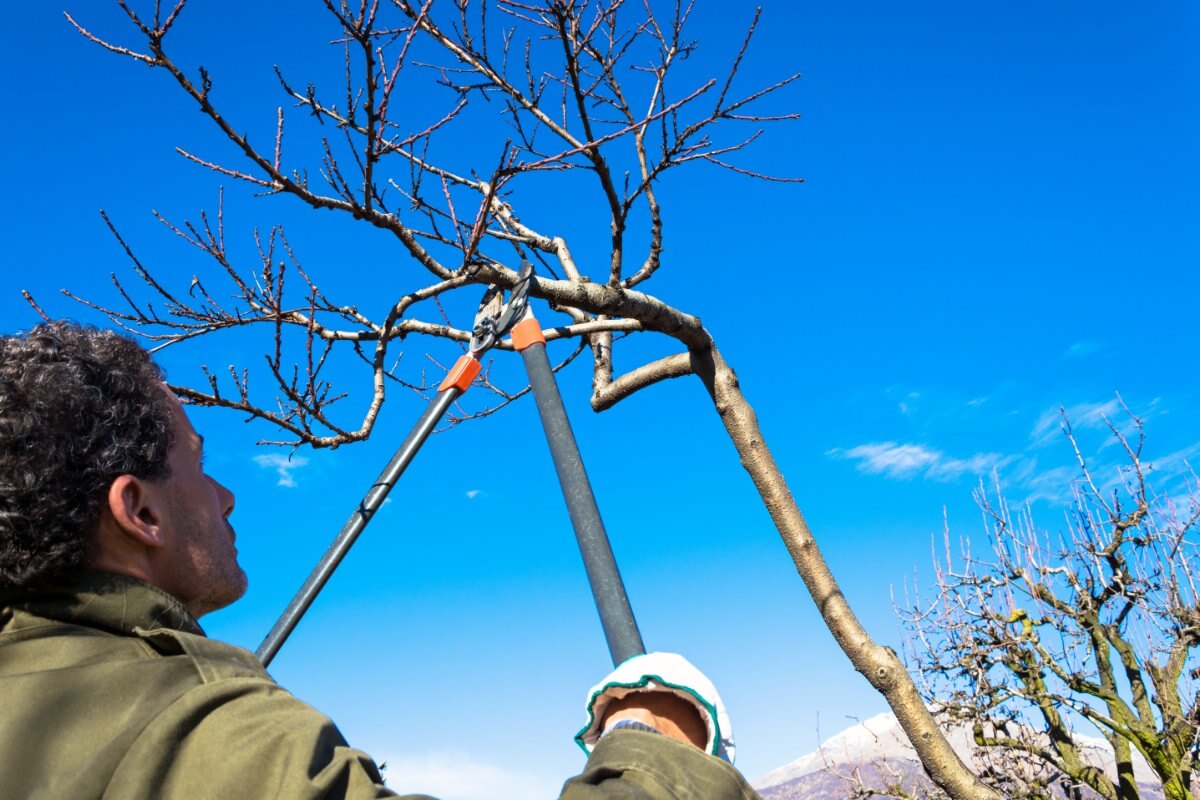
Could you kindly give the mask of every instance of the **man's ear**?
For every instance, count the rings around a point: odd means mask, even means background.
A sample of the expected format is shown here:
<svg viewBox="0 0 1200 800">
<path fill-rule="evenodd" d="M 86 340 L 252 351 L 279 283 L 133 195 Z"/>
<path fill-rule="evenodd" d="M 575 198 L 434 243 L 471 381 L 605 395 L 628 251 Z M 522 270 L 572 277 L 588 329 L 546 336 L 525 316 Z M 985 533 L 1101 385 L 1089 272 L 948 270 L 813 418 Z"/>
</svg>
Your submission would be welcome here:
<svg viewBox="0 0 1200 800">
<path fill-rule="evenodd" d="M 164 535 L 160 493 L 144 481 L 132 475 L 125 474 L 117 477 L 109 487 L 105 511 L 115 525 L 115 533 L 123 534 L 144 547 L 157 548 L 164 544 Z"/>
</svg>

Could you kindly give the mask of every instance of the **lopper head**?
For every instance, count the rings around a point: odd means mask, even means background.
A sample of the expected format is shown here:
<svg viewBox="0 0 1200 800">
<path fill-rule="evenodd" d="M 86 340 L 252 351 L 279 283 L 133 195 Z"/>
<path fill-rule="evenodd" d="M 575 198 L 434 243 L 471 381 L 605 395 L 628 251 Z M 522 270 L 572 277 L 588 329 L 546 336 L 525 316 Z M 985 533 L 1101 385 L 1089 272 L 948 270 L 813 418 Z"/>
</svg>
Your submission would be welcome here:
<svg viewBox="0 0 1200 800">
<path fill-rule="evenodd" d="M 528 304 L 528 295 L 533 274 L 532 264 L 523 259 L 517 282 L 511 290 L 508 302 L 504 303 L 504 289 L 494 284 L 485 291 L 475 318 L 469 349 L 471 356 L 477 357 L 492 347 L 498 339 L 504 336 L 515 323 L 521 319 Z"/>
</svg>

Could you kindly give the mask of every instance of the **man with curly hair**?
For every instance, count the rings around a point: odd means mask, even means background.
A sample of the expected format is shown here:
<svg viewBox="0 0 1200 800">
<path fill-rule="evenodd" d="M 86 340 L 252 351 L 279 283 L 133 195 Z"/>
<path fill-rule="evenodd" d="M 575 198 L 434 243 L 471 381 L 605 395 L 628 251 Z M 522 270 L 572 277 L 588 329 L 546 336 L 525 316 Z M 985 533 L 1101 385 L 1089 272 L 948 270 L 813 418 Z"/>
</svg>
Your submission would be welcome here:
<svg viewBox="0 0 1200 800">
<path fill-rule="evenodd" d="M 129 575 L 170 593 L 196 618 L 233 602 L 245 593 L 247 579 L 237 562 L 229 516 L 233 511 L 234 494 L 202 471 L 202 438 L 192 428 L 175 397 L 164 388 L 162 373 L 135 342 L 113 333 L 60 324 L 39 327 L 26 338 L 0 338 L 0 526 L 0 589 L 71 583 L 89 568 Z"/>
<path fill-rule="evenodd" d="M 247 589 L 229 518 L 234 508 L 234 494 L 203 471 L 203 442 L 145 350 L 119 334 L 57 321 L 39 326 L 23 336 L 0 336 L 0 699 L 0 798 L 87 800 L 134 798 L 328 800 L 393 797 L 369 756 L 348 746 L 332 722 L 276 685 L 251 652 L 207 638 L 196 619 L 239 599 Z M 584 773 L 564 785 L 562 800 L 703 798 L 707 800 L 747 800 L 757 797 L 731 765 L 716 756 L 733 750 L 726 717 L 714 690 L 696 673 L 706 690 L 650 682 L 628 662 L 589 696 L 589 726 L 580 736 L 592 753 Z M 677 663 L 646 655 L 655 678 Z"/>
</svg>

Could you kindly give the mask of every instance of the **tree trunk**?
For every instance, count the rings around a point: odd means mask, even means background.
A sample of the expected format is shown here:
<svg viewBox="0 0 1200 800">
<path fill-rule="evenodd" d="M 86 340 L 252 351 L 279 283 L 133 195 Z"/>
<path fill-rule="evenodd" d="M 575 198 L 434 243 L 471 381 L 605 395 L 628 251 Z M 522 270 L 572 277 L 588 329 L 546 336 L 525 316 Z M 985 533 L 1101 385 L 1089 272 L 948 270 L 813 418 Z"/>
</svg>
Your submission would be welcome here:
<svg viewBox="0 0 1200 800">
<path fill-rule="evenodd" d="M 1131 747 L 1128 739 L 1116 735 L 1106 737 L 1114 750 L 1114 756 L 1117 772 L 1117 794 L 1118 800 L 1140 800 L 1140 794 L 1134 778 Z"/>
<path fill-rule="evenodd" d="M 704 384 L 747 472 L 751 477 L 825 623 L 852 664 L 886 700 L 910 740 L 930 778 L 955 800 L 1003 800 L 1002 796 L 982 783 L 960 760 L 947 741 L 898 657 L 891 649 L 877 645 L 857 620 L 823 557 L 773 457 L 765 443 L 755 415 L 739 387 L 737 377 L 714 346 L 690 350 L 692 367 Z"/>
<path fill-rule="evenodd" d="M 1180 776 L 1176 775 L 1163 782 L 1163 792 L 1165 800 L 1195 800 L 1192 794 L 1188 789 Z"/>
</svg>

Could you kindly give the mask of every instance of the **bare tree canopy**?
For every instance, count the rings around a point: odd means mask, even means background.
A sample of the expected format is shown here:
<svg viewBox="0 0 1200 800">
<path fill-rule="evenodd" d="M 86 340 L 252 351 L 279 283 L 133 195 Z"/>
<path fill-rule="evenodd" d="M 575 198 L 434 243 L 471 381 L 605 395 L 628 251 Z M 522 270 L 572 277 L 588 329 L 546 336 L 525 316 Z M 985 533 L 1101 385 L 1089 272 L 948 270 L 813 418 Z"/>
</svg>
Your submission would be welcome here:
<svg viewBox="0 0 1200 800">
<path fill-rule="evenodd" d="M 382 318 L 369 318 L 356 301 L 330 299 L 302 267 L 281 227 L 256 237 L 259 264 L 235 264 L 229 252 L 221 209 L 194 222 L 164 224 L 215 262 L 216 279 L 233 282 L 233 303 L 199 277 L 184 291 L 161 283 L 122 239 L 138 275 L 151 291 L 152 305 L 139 302 L 118 282 L 126 307 L 103 307 L 114 320 L 164 345 L 232 328 L 263 325 L 274 329 L 275 344 L 267 360 L 276 398 L 251 397 L 248 374 L 210 375 L 208 392 L 177 387 L 193 403 L 225 406 L 262 417 L 291 434 L 298 445 L 334 446 L 369 436 L 389 383 L 425 388 L 396 374 L 391 349 L 413 334 L 465 342 L 471 333 L 446 315 L 443 304 L 451 293 L 470 285 L 512 285 L 520 258 L 535 259 L 541 272 L 535 290 L 565 317 L 546 334 L 548 339 L 586 337 L 594 356 L 592 405 L 603 409 L 643 387 L 694 371 L 684 352 L 613 375 L 613 336 L 643 331 L 664 334 L 686 347 L 706 347 L 710 337 L 695 318 L 635 288 L 653 276 L 662 264 L 663 222 L 656 186 L 672 169 L 703 163 L 769 180 L 796 180 L 758 173 L 729 161 L 772 126 L 798 115 L 758 113 L 762 100 L 794 83 L 798 73 L 745 93 L 735 90 L 735 77 L 758 24 L 757 12 L 748 22 L 740 50 L 715 76 L 699 78 L 687 62 L 698 45 L 685 37 L 689 7 L 677 5 L 664 15 L 622 3 L 477 4 L 325 3 L 347 63 L 344 87 L 319 87 L 276 71 L 292 112 L 279 108 L 273 138 L 263 150 L 219 107 L 219 80 L 201 67 L 191 76 L 173 57 L 169 34 L 185 7 L 155 8 L 149 18 L 122 4 L 143 44 L 102 40 L 73 18 L 81 33 L 112 52 L 167 72 L 244 157 L 230 164 L 180 149 L 186 158 L 267 194 L 289 194 L 315 209 L 338 211 L 394 235 L 411 260 L 408 287 Z M 346 420 L 331 407 L 344 397 L 324 379 L 322 370 L 335 347 L 353 352 L 370 366 L 373 394 L 364 415 Z M 580 212 L 602 214 L 611 235 L 606 254 L 577 259 L 566 236 Z M 566 185 L 571 199 L 557 221 L 523 221 L 520 202 L 534 193 L 561 192 Z M 492 385 L 502 404 L 517 395 Z"/>
<path fill-rule="evenodd" d="M 370 437 L 390 389 L 430 391 L 424 373 L 397 359 L 402 343 L 422 338 L 460 345 L 470 337 L 461 312 L 486 285 L 513 286 L 521 259 L 535 262 L 539 275 L 532 293 L 549 307 L 545 337 L 578 342 L 564 360 L 591 357 L 591 406 L 601 411 L 658 382 L 688 375 L 698 376 L 829 629 L 852 662 L 896 712 L 935 781 L 954 798 L 1000 797 L 970 774 L 945 743 L 910 677 L 894 653 L 875 644 L 853 614 L 796 505 L 733 371 L 699 317 L 649 292 L 661 270 L 687 268 L 670 262 L 660 188 L 679 169 L 722 169 L 744 174 L 748 180 L 793 181 L 755 164 L 751 144 L 797 116 L 774 102 L 798 77 L 786 72 L 765 85 L 742 87 L 738 67 L 751 55 L 758 14 L 746 21 L 732 59 L 717 68 L 699 61 L 686 29 L 691 6 L 555 0 L 545 3 L 325 2 L 333 38 L 344 60 L 344 84 L 328 87 L 281 68 L 272 130 L 252 132 L 221 105 L 222 77 L 175 53 L 173 34 L 188 22 L 185 4 L 119 3 L 130 24 L 121 36 L 99 35 L 81 14 L 71 20 L 92 43 L 170 79 L 225 138 L 230 153 L 181 152 L 187 159 L 261 195 L 283 197 L 393 239 L 403 288 L 386 298 L 383 313 L 357 296 L 337 296 L 280 227 L 254 233 L 256 258 L 246 263 L 233 253 L 221 206 L 191 221 L 162 221 L 211 262 L 211 271 L 180 284 L 166 279 L 158 265 L 140 262 L 136 246 L 113 229 L 133 264 L 137 278 L 120 280 L 116 303 L 78 297 L 125 327 L 164 346 L 234 330 L 260 330 L 266 361 L 211 371 L 203 387 L 175 386 L 189 402 L 232 409 L 275 425 L 286 443 L 331 448 Z M 491 400 L 463 410 L 460 418 L 484 415 L 524 394 L 522 385 L 485 372 Z M 364 388 L 336 385 L 329 379 L 329 360 L 343 357 L 361 364 Z M 563 198 L 562 219 L 523 213 L 530 196 Z M 602 219 L 607 238 L 601 245 L 577 234 L 572 218 Z M 631 343 L 652 337 L 666 353 L 648 357 Z M 633 357 L 618 370 L 614 352 L 622 348 Z"/>
<path fill-rule="evenodd" d="M 1145 796 L 1134 771 L 1151 773 L 1171 800 L 1194 798 L 1193 778 L 1200 746 L 1199 684 L 1200 598 L 1197 594 L 1197 521 L 1200 517 L 1200 490 L 1194 472 L 1183 485 L 1154 487 L 1143 454 L 1143 423 L 1126 410 L 1129 420 L 1110 420 L 1112 441 L 1124 451 L 1125 464 L 1115 476 L 1091 467 L 1065 415 L 1062 426 L 1078 460 L 1079 477 L 1072 485 L 1074 500 L 1062 533 L 1049 533 L 1035 525 L 1030 508 L 1011 509 L 998 490 L 978 489 L 977 500 L 987 520 L 988 552 L 980 556 L 965 543 L 957 556 L 947 533 L 932 592 L 900 611 L 911 639 L 911 666 L 920 675 L 922 690 L 947 726 L 969 728 L 985 766 L 984 779 L 1008 797 L 1033 799 L 1053 796 L 1136 800 Z M 1116 765 L 1107 771 L 1086 753 L 1088 736 L 1105 740 Z"/>
</svg>

